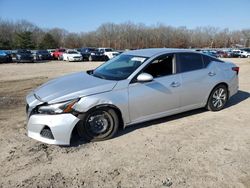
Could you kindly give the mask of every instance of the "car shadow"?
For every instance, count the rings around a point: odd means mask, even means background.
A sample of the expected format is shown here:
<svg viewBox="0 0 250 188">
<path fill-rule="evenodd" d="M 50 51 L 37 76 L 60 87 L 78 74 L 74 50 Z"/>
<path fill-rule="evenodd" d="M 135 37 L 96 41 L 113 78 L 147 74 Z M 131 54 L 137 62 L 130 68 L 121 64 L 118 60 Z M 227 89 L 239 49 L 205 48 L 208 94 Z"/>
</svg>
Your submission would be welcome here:
<svg viewBox="0 0 250 188">
<path fill-rule="evenodd" d="M 147 127 L 162 123 L 164 123 L 178 119 L 184 118 L 190 116 L 199 114 L 203 113 L 207 111 L 205 108 L 199 108 L 201 109 L 197 109 L 185 112 L 178 114 L 152 120 L 146 122 L 135 124 L 131 126 L 126 127 L 125 129 L 119 130 L 118 134 L 114 137 L 116 138 L 124 135 L 134 131 L 138 129 L 146 128 Z M 250 97 L 250 93 L 245 91 L 240 90 L 233 96 L 232 96 L 225 107 L 225 108 L 229 108 L 242 102 Z M 88 142 L 83 139 L 79 137 L 76 130 L 74 130 L 72 134 L 71 144 L 70 147 L 76 147 L 80 145 L 88 143 Z"/>
<path fill-rule="evenodd" d="M 243 101 L 249 98 L 250 97 L 250 93 L 245 91 L 239 90 L 235 95 L 231 97 L 229 101 L 227 103 L 225 107 L 225 108 L 229 108 L 237 104 L 238 104 Z"/>
<path fill-rule="evenodd" d="M 18 62 L 15 60 L 14 60 L 10 63 L 24 64 L 30 64 L 43 63 L 47 63 L 53 61 L 51 60 L 35 60 L 32 62 Z"/>
<path fill-rule="evenodd" d="M 201 109 L 190 110 L 192 111 L 184 112 L 179 114 L 168 116 L 161 118 L 140 123 L 129 126 L 124 129 L 119 131 L 119 133 L 115 136 L 118 137 L 119 137 L 134 131 L 138 129 L 140 129 L 155 125 L 172 121 L 178 119 L 179 119 L 190 116 L 206 112 L 207 110 L 204 108 L 199 108 Z"/>
</svg>

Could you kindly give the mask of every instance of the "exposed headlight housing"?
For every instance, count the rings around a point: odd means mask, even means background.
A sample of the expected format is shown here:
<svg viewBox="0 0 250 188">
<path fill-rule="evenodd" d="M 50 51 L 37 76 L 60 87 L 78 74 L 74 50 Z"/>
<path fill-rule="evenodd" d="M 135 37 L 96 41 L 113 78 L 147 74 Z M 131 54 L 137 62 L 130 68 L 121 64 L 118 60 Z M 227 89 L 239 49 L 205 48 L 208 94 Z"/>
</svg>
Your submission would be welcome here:
<svg viewBox="0 0 250 188">
<path fill-rule="evenodd" d="M 79 100 L 80 99 L 76 99 L 74 100 L 68 101 L 60 103 L 48 105 L 45 105 L 38 107 L 38 113 L 43 114 L 57 114 L 66 113 L 70 113 L 74 111 L 73 107 Z"/>
</svg>

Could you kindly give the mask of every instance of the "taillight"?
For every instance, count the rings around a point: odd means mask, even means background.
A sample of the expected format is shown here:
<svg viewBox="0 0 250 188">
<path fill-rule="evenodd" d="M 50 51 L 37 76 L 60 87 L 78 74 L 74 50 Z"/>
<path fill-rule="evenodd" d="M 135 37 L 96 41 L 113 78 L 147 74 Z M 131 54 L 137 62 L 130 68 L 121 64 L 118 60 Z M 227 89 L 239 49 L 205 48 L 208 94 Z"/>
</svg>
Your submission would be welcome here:
<svg viewBox="0 0 250 188">
<path fill-rule="evenodd" d="M 239 67 L 232 67 L 232 69 L 234 72 L 235 70 L 238 76 L 239 71 Z"/>
</svg>

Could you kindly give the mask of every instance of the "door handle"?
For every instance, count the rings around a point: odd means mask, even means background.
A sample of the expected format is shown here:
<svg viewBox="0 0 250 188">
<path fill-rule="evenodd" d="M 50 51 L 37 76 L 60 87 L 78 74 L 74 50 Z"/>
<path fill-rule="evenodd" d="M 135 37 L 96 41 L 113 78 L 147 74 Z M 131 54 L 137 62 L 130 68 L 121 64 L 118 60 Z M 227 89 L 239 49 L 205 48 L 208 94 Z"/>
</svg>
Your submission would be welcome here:
<svg viewBox="0 0 250 188">
<path fill-rule="evenodd" d="M 169 85 L 172 87 L 179 87 L 181 84 L 178 82 L 173 82 Z"/>
<path fill-rule="evenodd" d="M 208 74 L 209 76 L 213 76 L 217 74 L 214 72 L 209 72 Z"/>
</svg>

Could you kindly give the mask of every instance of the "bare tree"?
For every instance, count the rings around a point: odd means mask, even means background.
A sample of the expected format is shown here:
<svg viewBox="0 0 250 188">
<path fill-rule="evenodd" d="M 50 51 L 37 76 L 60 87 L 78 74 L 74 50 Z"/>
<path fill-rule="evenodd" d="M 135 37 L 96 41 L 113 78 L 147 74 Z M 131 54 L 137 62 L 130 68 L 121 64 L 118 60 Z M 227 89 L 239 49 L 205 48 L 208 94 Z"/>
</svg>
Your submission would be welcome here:
<svg viewBox="0 0 250 188">
<path fill-rule="evenodd" d="M 119 24 L 109 23 L 105 23 L 101 25 L 94 31 L 89 32 L 71 33 L 61 28 L 43 29 L 38 27 L 30 22 L 23 20 L 13 22 L 0 19 L 0 49 L 11 49 L 16 47 L 15 38 L 19 33 L 31 32 L 31 43 L 34 48 L 39 48 L 43 42 L 44 38 L 48 39 L 49 38 L 44 36 L 47 34 L 51 35 L 51 41 L 53 38 L 53 46 L 70 48 L 89 47 L 111 47 L 117 49 L 130 49 L 158 47 L 175 48 L 217 48 L 230 47 L 240 45 L 250 47 L 250 29 L 231 31 L 228 28 L 222 29 L 210 26 L 206 27 L 198 27 L 194 29 L 189 29 L 185 27 L 171 27 L 160 23 L 152 26 L 147 26 L 141 23 L 137 24 L 131 22 L 127 22 Z M 49 41 L 45 42 L 49 44 Z"/>
</svg>

